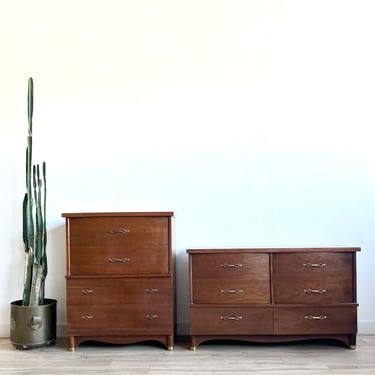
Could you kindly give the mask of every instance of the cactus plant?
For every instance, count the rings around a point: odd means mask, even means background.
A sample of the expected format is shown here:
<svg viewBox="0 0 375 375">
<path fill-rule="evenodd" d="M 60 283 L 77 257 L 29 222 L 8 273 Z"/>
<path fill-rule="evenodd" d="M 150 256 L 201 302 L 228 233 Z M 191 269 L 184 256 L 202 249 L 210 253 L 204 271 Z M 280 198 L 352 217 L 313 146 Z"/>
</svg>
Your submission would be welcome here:
<svg viewBox="0 0 375 375">
<path fill-rule="evenodd" d="M 33 126 L 33 79 L 30 77 L 28 81 L 28 131 L 26 155 L 26 191 L 23 203 L 23 238 L 25 253 L 24 288 L 22 303 L 23 306 L 35 306 L 44 304 L 44 297 L 45 281 L 47 274 L 47 265 L 46 246 L 47 242 L 46 219 L 46 165 L 43 161 L 41 169 L 39 164 L 33 166 L 32 157 L 32 144 L 33 140 L 32 136 Z"/>
</svg>

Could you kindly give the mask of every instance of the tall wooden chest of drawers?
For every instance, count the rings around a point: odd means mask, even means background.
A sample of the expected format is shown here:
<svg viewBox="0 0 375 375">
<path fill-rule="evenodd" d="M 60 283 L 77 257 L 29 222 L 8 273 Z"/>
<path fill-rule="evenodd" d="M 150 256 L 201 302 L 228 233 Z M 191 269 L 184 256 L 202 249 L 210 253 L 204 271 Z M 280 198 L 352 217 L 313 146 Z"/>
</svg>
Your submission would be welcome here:
<svg viewBox="0 0 375 375">
<path fill-rule="evenodd" d="M 195 350 L 198 345 L 206 340 L 219 339 L 231 339 L 261 342 L 277 342 L 324 338 L 340 340 L 353 350 L 356 344 L 357 321 L 356 276 L 356 253 L 361 248 L 262 248 L 260 249 L 188 249 L 190 282 L 190 327 L 191 349 Z"/>
<path fill-rule="evenodd" d="M 89 340 L 111 343 L 130 343 L 148 340 L 155 340 L 160 342 L 170 350 L 173 350 L 174 318 L 173 266 L 171 236 L 171 228 L 172 212 L 135 212 L 133 213 L 65 213 L 61 215 L 66 218 L 67 270 L 66 276 L 67 294 L 67 333 L 69 337 L 69 350 L 74 351 L 81 342 Z"/>
</svg>

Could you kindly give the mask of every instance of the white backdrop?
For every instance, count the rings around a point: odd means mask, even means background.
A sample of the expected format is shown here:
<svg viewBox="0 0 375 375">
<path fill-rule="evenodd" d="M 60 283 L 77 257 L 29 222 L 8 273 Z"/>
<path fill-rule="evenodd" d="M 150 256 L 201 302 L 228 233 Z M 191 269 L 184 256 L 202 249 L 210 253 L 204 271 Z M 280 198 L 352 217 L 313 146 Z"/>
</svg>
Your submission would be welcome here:
<svg viewBox="0 0 375 375">
<path fill-rule="evenodd" d="M 21 203 L 24 192 L 24 150 L 26 146 L 26 98 L 28 77 L 33 75 L 35 87 L 34 162 L 46 160 L 48 171 L 48 248 L 50 273 L 47 280 L 47 295 L 58 300 L 58 331 L 63 335 L 65 324 L 65 231 L 61 212 L 100 211 L 174 211 L 174 247 L 176 256 L 177 322 L 179 333 L 187 333 L 188 313 L 187 248 L 199 247 L 308 246 L 362 246 L 358 261 L 359 328 L 361 333 L 375 333 L 375 303 L 370 285 L 375 264 L 373 227 L 375 207 L 375 152 L 373 147 L 375 60 L 373 45 L 375 3 L 370 0 L 289 1 L 285 0 L 136 0 L 19 0 L 15 2 L 0 0 L 3 10 L 0 15 L 1 68 L 0 73 L 0 163 L 1 167 L 0 236 L 2 243 L 0 270 L 0 336 L 9 334 L 9 302 L 22 295 L 23 251 L 21 237 Z"/>
</svg>

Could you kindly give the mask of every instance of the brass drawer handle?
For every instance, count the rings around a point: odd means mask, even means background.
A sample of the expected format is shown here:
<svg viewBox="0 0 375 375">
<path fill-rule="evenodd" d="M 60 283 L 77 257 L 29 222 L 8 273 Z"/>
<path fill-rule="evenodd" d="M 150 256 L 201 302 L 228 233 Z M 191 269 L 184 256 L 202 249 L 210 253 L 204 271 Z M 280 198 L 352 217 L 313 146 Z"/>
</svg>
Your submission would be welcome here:
<svg viewBox="0 0 375 375">
<path fill-rule="evenodd" d="M 316 316 L 310 315 L 303 317 L 308 320 L 324 320 L 328 318 L 327 316 L 323 315 Z"/>
<path fill-rule="evenodd" d="M 85 289 L 81 290 L 81 293 L 86 294 L 94 293 L 93 292 L 93 290 L 91 289 Z"/>
<path fill-rule="evenodd" d="M 123 258 L 109 258 L 108 261 L 112 263 L 117 263 L 115 262 L 124 263 L 128 262 L 132 259 L 128 258 L 125 258 L 125 257 Z"/>
<path fill-rule="evenodd" d="M 87 321 L 88 320 L 95 318 L 94 317 L 89 315 L 86 315 L 82 316 L 82 319 Z"/>
<path fill-rule="evenodd" d="M 327 290 L 325 289 L 305 289 L 304 292 L 306 294 L 323 294 L 327 292 Z"/>
<path fill-rule="evenodd" d="M 302 265 L 306 268 L 323 268 L 327 265 L 324 263 L 305 263 Z"/>
<path fill-rule="evenodd" d="M 150 314 L 146 315 L 146 318 L 150 319 L 154 319 L 158 318 L 158 315 L 156 314 Z"/>
<path fill-rule="evenodd" d="M 224 268 L 238 268 L 243 267 L 243 264 L 229 264 L 226 263 L 219 265 Z"/>
<path fill-rule="evenodd" d="M 226 294 L 239 294 L 243 293 L 243 290 L 241 289 L 223 289 L 222 288 L 221 293 Z"/>
<path fill-rule="evenodd" d="M 230 320 L 237 321 L 241 320 L 244 318 L 241 316 L 221 316 L 220 319 L 226 321 Z"/>
<path fill-rule="evenodd" d="M 130 232 L 130 230 L 128 229 L 114 229 L 107 232 L 110 234 L 126 234 Z"/>
<path fill-rule="evenodd" d="M 153 294 L 151 293 L 154 293 L 158 292 L 158 289 L 156 288 L 148 288 L 147 287 L 146 292 Z"/>
</svg>

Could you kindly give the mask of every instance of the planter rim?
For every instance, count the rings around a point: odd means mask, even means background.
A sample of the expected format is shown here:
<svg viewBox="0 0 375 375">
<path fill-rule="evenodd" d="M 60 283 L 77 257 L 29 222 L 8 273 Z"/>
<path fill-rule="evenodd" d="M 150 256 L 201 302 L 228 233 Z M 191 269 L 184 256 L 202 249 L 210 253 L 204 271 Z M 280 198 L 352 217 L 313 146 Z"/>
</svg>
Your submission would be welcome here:
<svg viewBox="0 0 375 375">
<path fill-rule="evenodd" d="M 57 303 L 57 300 L 50 298 L 45 298 L 44 301 L 46 303 L 39 305 L 27 306 L 23 306 L 22 303 L 22 299 L 16 300 L 9 303 L 12 305 L 17 306 L 22 308 L 23 307 L 27 308 L 28 307 L 32 307 L 45 306 Z"/>
</svg>

